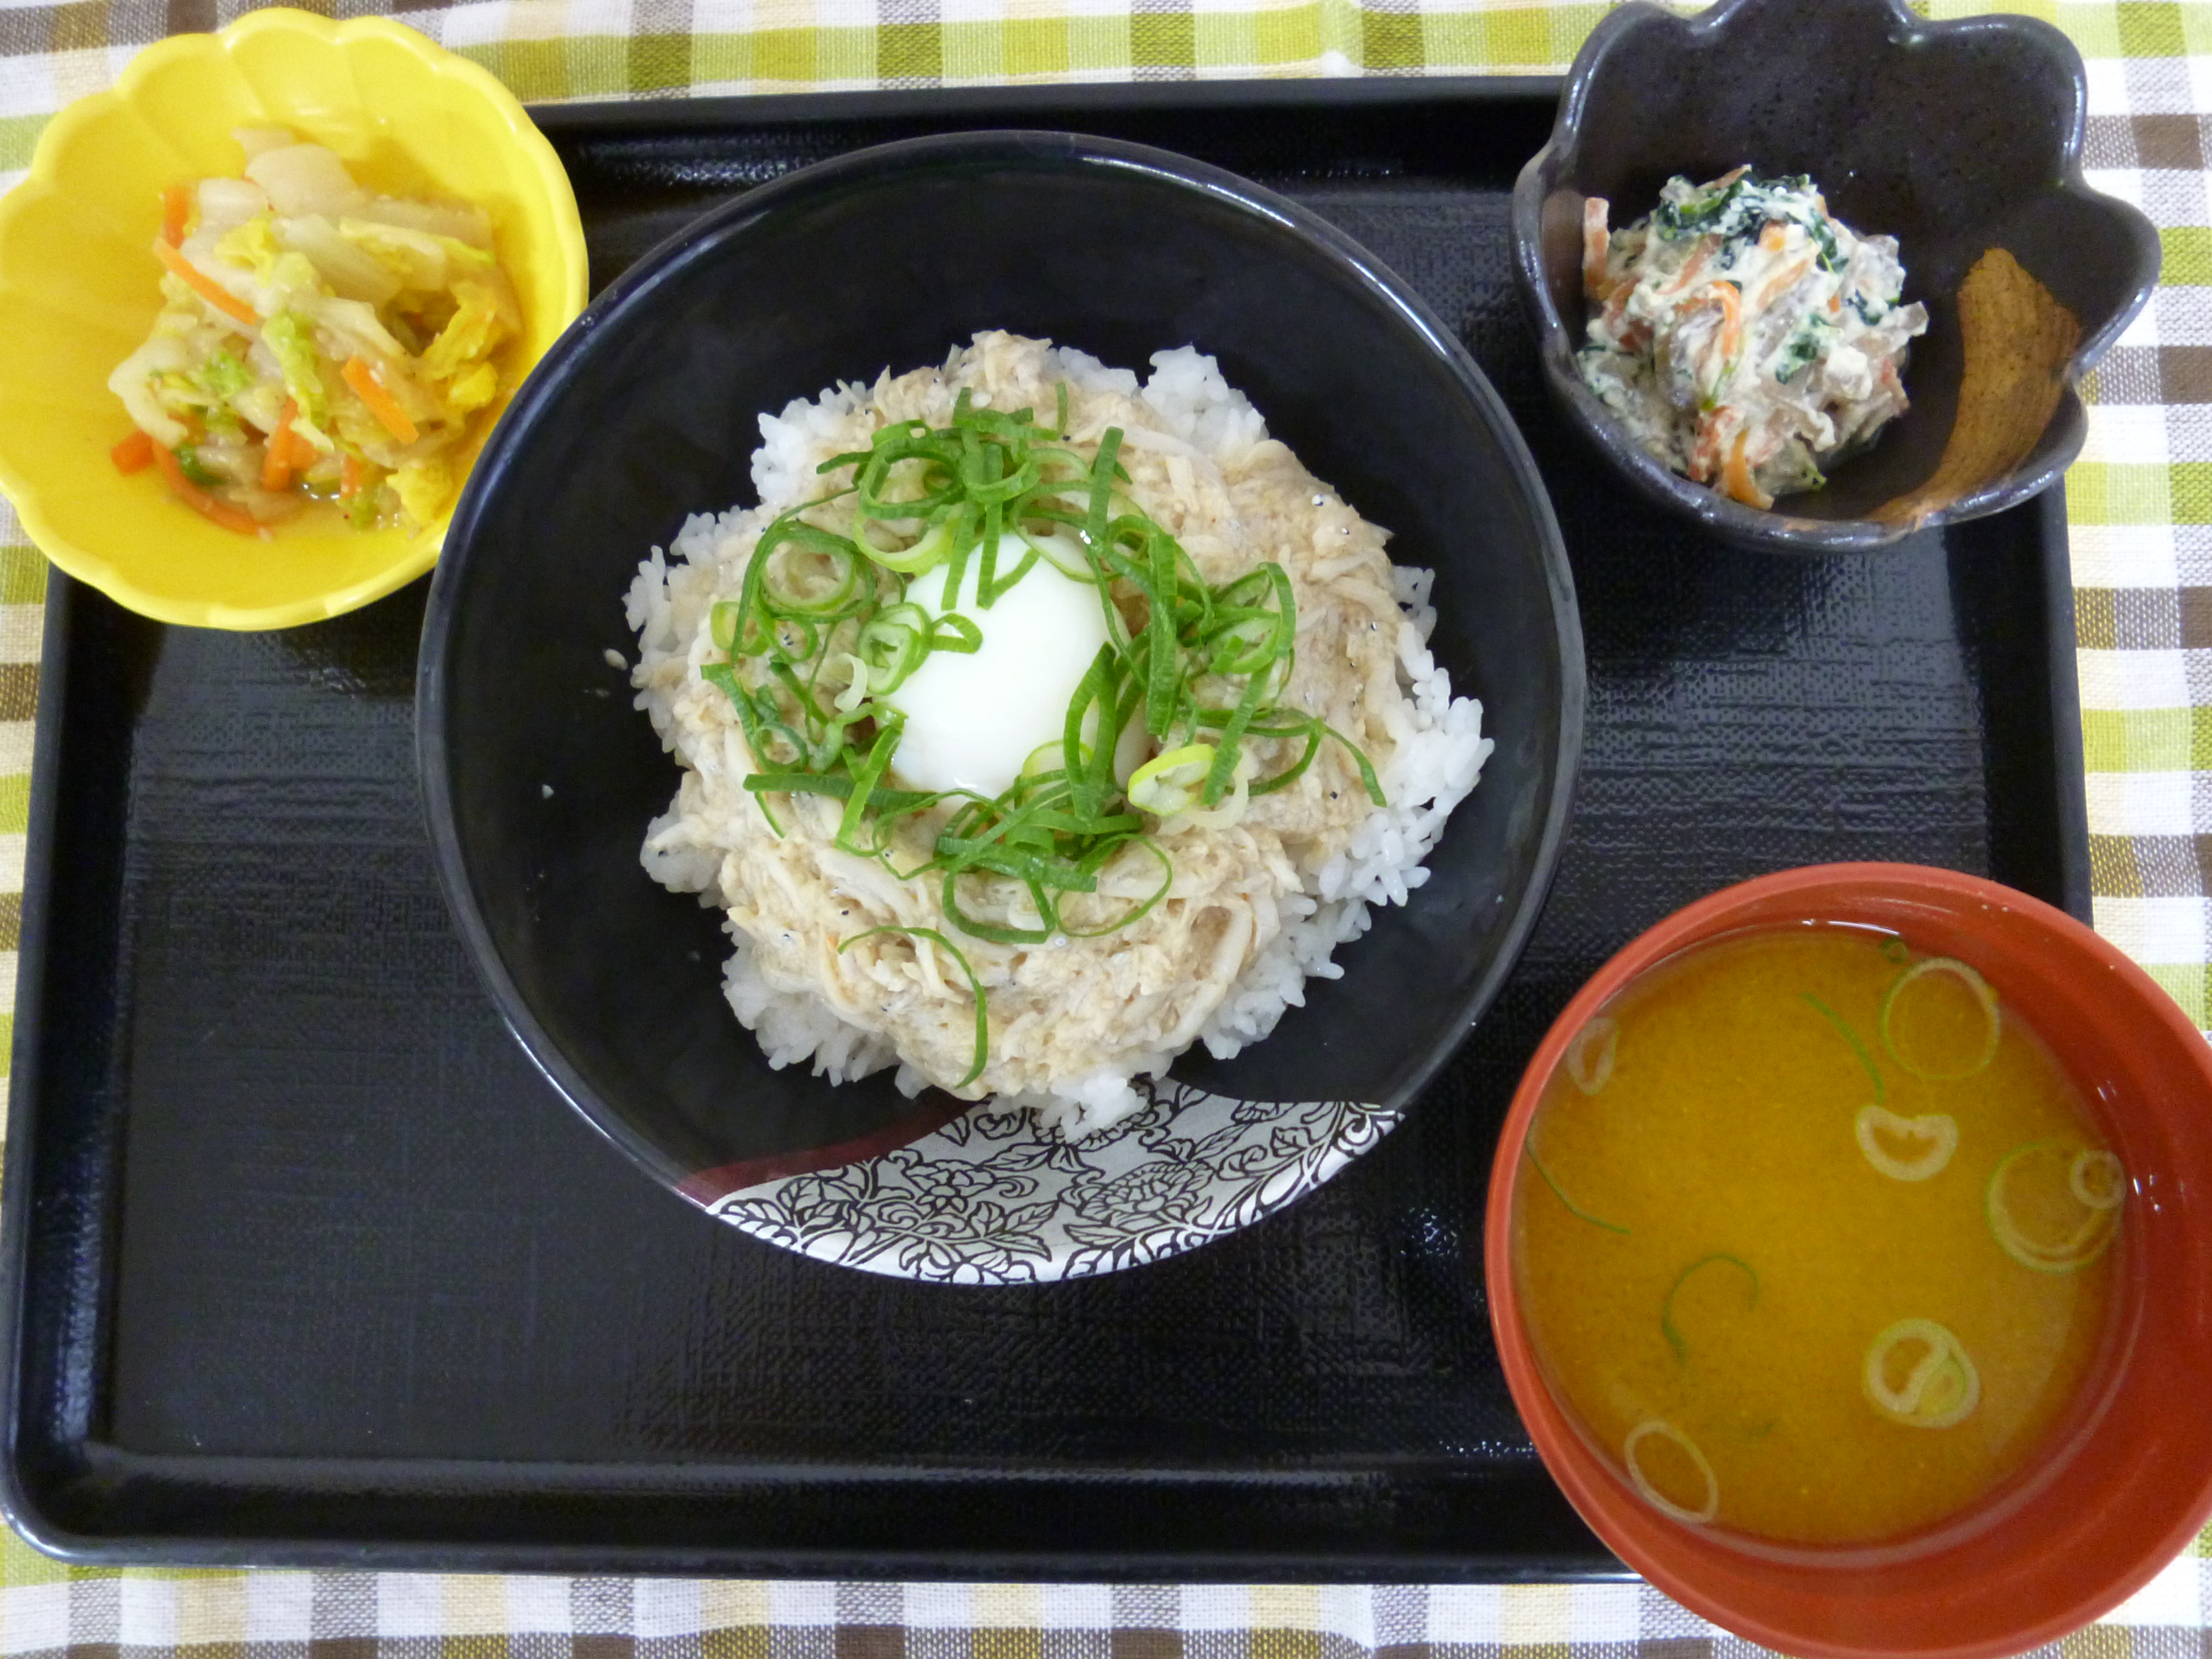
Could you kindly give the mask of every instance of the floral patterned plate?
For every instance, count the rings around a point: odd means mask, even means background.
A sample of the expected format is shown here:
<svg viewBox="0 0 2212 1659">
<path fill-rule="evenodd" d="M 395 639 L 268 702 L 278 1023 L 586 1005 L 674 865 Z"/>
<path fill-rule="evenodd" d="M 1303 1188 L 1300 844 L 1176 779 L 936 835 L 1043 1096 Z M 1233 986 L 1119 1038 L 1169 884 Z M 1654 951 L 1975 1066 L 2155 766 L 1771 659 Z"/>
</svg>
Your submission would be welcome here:
<svg viewBox="0 0 2212 1659">
<path fill-rule="evenodd" d="M 1394 1127 L 1403 1112 L 1346 1100 L 1284 1105 L 1237 1101 L 1170 1081 L 1156 1088 L 1150 1105 L 1104 1133 L 1073 1145 L 1046 1131 L 1027 1112 L 968 1111 L 924 1138 L 877 1157 L 745 1188 L 710 1203 L 708 1212 L 758 1238 L 820 1260 L 896 1277 L 959 1284 L 1039 1283 L 1105 1273 L 1167 1258 L 1229 1234 L 1284 1207 L 1332 1177 Z"/>
</svg>

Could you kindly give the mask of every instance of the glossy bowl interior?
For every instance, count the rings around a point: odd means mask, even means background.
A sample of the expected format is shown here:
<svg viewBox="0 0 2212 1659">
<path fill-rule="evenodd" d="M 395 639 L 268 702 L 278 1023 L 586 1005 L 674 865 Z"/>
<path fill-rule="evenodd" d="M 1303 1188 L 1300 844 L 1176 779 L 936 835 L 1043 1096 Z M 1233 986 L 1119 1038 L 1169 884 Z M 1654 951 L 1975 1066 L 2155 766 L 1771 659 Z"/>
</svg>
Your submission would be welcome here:
<svg viewBox="0 0 2212 1659">
<path fill-rule="evenodd" d="M 2058 30 L 2028 16 L 1992 15 L 1927 23 L 1899 0 L 1728 0 L 1688 17 L 1640 1 L 1611 13 L 1588 38 L 1570 73 L 1550 143 L 1525 167 L 1514 192 L 1516 271 L 1553 398 L 1636 489 L 1736 542 L 1790 553 L 1838 554 L 1887 546 L 1917 528 L 2013 506 L 2052 483 L 2081 447 L 2087 421 L 2075 384 L 2137 313 L 2156 283 L 2160 247 L 2154 227 L 2133 206 L 2087 188 L 2081 166 L 2086 87 L 2079 53 Z M 1905 299 L 1927 304 L 1930 327 L 1913 345 L 1904 378 L 1913 405 L 1867 452 L 1832 468 L 1827 485 L 1758 510 L 1674 473 L 1644 448 L 1581 381 L 1574 357 L 1584 337 L 1581 224 L 1585 198 L 1607 198 L 1616 230 L 1650 211 L 1670 174 L 1703 182 L 1746 163 L 1765 175 L 1808 173 L 1824 191 L 1832 212 L 1861 234 L 1894 235 L 1906 273 Z M 2006 250 L 2079 327 L 2070 351 L 2030 325 L 2051 319 L 2010 288 L 2000 319 L 1970 343 L 1961 331 L 1960 292 L 1972 267 L 1992 249 Z"/>
<path fill-rule="evenodd" d="M 1430 861 L 1433 879 L 1340 956 L 1345 977 L 1309 984 L 1307 1005 L 1231 1063 L 1187 1054 L 1175 1076 L 1240 1100 L 1404 1102 L 1429 1076 L 1493 995 L 1529 930 L 1556 859 L 1580 736 L 1583 690 L 1579 630 L 1565 556 L 1536 472 L 1504 408 L 1465 352 L 1420 301 L 1348 239 L 1292 204 L 1217 170 L 1150 149 L 1064 135 L 979 133 L 892 144 L 810 167 L 710 215 L 647 257 L 597 301 L 515 404 L 467 488 L 428 601 L 418 699 L 419 757 L 441 872 L 470 949 L 517 1036 L 570 1101 L 659 1178 L 686 1192 L 713 1192 L 914 1138 L 956 1109 L 949 1096 L 902 1099 L 885 1074 L 833 1088 L 798 1068 L 773 1072 L 722 998 L 720 915 L 648 880 L 638 860 L 647 822 L 666 809 L 679 774 L 605 653 L 636 657 L 622 603 L 641 559 L 695 514 L 750 501 L 757 416 L 830 385 L 933 363 L 990 327 L 1048 337 L 1143 373 L 1153 352 L 1195 343 L 1310 467 L 1395 536 L 1394 557 L 1437 568 L 1435 651 L 1459 691 L 1480 696 L 1498 749 Z"/>
<path fill-rule="evenodd" d="M 2176 1393 L 2179 1379 L 2212 1376 L 2212 1224 L 2203 1202 L 2212 1186 L 2212 1050 L 2162 990 L 2114 947 L 2061 911 L 1988 880 L 1921 866 L 1861 863 L 1796 869 L 1724 890 L 1661 922 L 1610 960 L 1565 1009 L 1531 1061 L 1506 1119 L 1491 1182 L 1486 1229 L 1486 1272 L 1494 1329 L 1511 1395 L 1547 1465 L 1584 1520 L 1630 1565 L 1692 1609 L 1752 1641 L 1807 1656 L 1941 1655 L 1954 1659 L 2013 1654 L 2054 1639 L 2114 1607 L 2174 1558 L 2212 1516 L 2212 1420 Z M 1655 964 L 1721 934 L 1809 920 L 1863 923 L 1897 930 L 1917 949 L 1969 961 L 2049 1045 L 2087 1097 L 2135 1182 L 2124 1215 L 2126 1271 L 2107 1351 L 2071 1430 L 2047 1461 L 1974 1521 L 1971 1512 L 1932 1531 L 1925 1546 L 1830 1552 L 1745 1547 L 1718 1529 L 1683 1525 L 1648 1505 L 1589 1442 L 1546 1385 L 1522 1323 L 1510 1254 L 1511 1218 L 1530 1122 L 1571 1038 L 1605 1003 Z"/>
<path fill-rule="evenodd" d="M 42 133 L 27 179 L 0 202 L 0 299 L 12 320 L 8 352 L 0 355 L 0 481 L 33 540 L 61 567 L 133 610 L 166 622 L 238 629 L 278 628 L 337 614 L 380 597 L 425 572 L 437 557 L 450 514 L 415 532 L 291 526 L 263 541 L 221 529 L 169 499 L 156 471 L 119 477 L 108 450 L 133 428 L 106 382 L 116 364 L 143 342 L 160 303 L 159 267 L 151 255 L 165 185 L 241 169 L 234 127 L 277 123 L 335 149 L 372 191 L 473 201 L 490 215 L 497 253 L 515 284 L 525 327 L 497 360 L 510 389 L 583 307 L 589 275 L 576 204 L 556 155 L 513 96 L 491 75 L 401 25 L 374 18 L 343 23 L 282 8 L 253 11 L 219 33 L 172 36 L 135 57 L 113 88 L 72 103 Z M 467 466 L 512 391 L 476 418 Z"/>
</svg>

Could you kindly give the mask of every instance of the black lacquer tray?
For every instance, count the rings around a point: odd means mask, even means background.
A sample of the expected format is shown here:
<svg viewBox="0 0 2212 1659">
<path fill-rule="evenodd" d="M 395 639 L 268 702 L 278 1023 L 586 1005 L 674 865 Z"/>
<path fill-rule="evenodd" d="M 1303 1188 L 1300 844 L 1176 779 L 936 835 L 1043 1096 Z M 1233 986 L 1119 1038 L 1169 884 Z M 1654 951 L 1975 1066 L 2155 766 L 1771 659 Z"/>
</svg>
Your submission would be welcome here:
<svg viewBox="0 0 2212 1659">
<path fill-rule="evenodd" d="M 1521 1066 L 1558 1007 L 1614 947 L 1677 905 L 1735 879 L 1808 861 L 1901 858 L 1987 873 L 2087 915 L 2086 836 L 2063 508 L 2057 496 L 1869 558 L 1808 562 L 1726 551 L 1638 503 L 1552 416 L 1508 276 L 1506 192 L 1549 128 L 1553 82 L 1148 86 L 549 109 L 540 114 L 578 185 L 599 283 L 708 204 L 806 161 L 899 135 L 984 125 L 1068 127 L 1182 149 L 1285 190 L 1361 238 L 1455 325 L 1522 422 L 1556 500 L 1584 614 L 1591 690 L 1577 815 L 1548 911 L 1505 993 L 1405 1126 L 1315 1196 L 1231 1239 L 1135 1272 L 1043 1287 L 951 1290 L 818 1265 L 738 1236 L 656 1188 L 562 1104 L 495 1019 L 440 900 L 414 785 L 410 703 L 422 586 L 338 622 L 235 636 L 153 625 L 56 575 L 49 599 L 6 1167 L 7 1505 L 34 1541 L 81 1560 L 884 1576 L 1439 1580 L 1601 1576 L 1619 1571 L 1545 1476 L 1511 1408 L 1489 1339 L 1480 1256 L 1481 1206 L 1496 1128 Z"/>
</svg>

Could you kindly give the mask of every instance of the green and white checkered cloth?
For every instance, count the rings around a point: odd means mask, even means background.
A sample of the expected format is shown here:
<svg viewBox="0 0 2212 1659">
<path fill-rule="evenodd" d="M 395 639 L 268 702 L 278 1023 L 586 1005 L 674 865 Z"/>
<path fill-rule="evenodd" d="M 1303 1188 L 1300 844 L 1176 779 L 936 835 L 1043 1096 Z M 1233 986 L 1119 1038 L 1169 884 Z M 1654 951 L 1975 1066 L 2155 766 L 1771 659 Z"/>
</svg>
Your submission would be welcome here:
<svg viewBox="0 0 2212 1659">
<path fill-rule="evenodd" d="M 0 1656 L 189 1652 L 210 1659 L 1588 1659 L 1755 1652 L 1640 1584 L 1487 1587 L 1133 1587 L 777 1583 L 281 1571 L 181 1572 L 66 1569 L 0 1535 Z M 2089 62 L 2091 181 L 2145 208 L 2162 229 L 2164 286 L 2094 379 L 2089 446 L 2068 478 L 2097 922 L 2206 1026 L 2212 945 L 2212 208 L 2206 164 L 2212 115 L 2212 5 L 2067 0 L 2023 6 L 2069 33 Z M 527 100 L 1064 81 L 1562 70 L 1606 6 L 1478 0 L 487 0 L 416 3 L 404 20 L 488 67 Z M 227 0 L 0 0 L 0 188 L 20 178 L 43 124 L 66 101 L 109 85 L 136 49 L 167 33 L 217 27 L 246 9 Z M 46 566 L 0 506 L 0 1008 L 12 1007 Z M 2074 1659 L 2212 1657 L 2212 1532 L 2124 1608 L 2050 1650 Z M 1931 0 L 1936 16 L 1994 8 Z"/>
</svg>

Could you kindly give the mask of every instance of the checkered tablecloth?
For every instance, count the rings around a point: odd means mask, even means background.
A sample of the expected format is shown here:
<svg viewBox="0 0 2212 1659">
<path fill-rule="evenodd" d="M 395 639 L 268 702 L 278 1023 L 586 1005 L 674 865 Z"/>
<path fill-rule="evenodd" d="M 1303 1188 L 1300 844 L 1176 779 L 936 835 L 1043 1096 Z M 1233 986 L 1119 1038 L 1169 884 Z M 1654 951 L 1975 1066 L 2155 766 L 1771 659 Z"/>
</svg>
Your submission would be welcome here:
<svg viewBox="0 0 2212 1659">
<path fill-rule="evenodd" d="M 1747 1649 L 1641 1584 L 1484 1588 L 830 1584 L 309 1572 L 99 1571 L 64 1568 L 0 1535 L 0 1655 L 189 1650 L 209 1659 L 1362 1659 L 1362 1656 L 1697 1656 Z M 2026 6 L 2069 33 L 2089 62 L 2091 180 L 2144 207 L 2161 228 L 2166 265 L 2156 300 L 2092 380 L 2089 446 L 2068 478 L 2097 922 L 2207 1026 L 2212 878 L 2212 201 L 2206 182 L 2212 99 L 2212 5 L 2065 0 Z M 1560 71 L 1606 7 L 1498 0 L 412 0 L 404 20 L 483 64 L 528 100 L 1206 76 Z M 166 33 L 216 27 L 248 9 L 231 0 L 0 0 L 0 188 L 20 178 L 45 121 L 66 101 L 109 85 L 136 49 Z M 13 1006 L 45 566 L 0 504 L 0 1009 Z M 2212 1658 L 2212 1532 L 2126 1607 L 2049 1652 Z M 1934 0 L 1937 16 L 1992 8 Z"/>
</svg>

